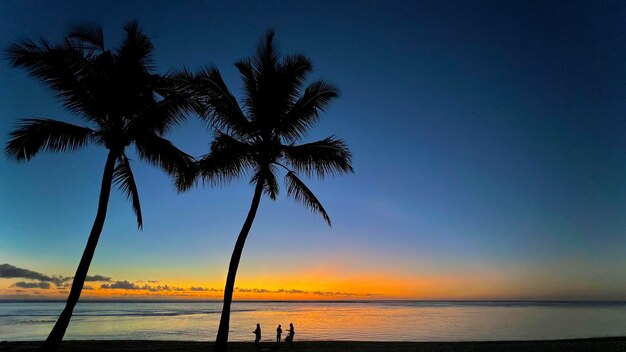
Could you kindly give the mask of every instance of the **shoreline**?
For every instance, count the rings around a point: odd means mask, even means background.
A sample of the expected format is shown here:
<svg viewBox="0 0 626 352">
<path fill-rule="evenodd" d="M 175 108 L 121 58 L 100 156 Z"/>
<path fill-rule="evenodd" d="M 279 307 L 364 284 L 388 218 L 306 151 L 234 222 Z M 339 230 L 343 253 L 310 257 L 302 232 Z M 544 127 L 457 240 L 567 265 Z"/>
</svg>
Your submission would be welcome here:
<svg viewBox="0 0 626 352">
<path fill-rule="evenodd" d="M 626 351 L 626 336 L 614 337 L 555 340 L 514 341 L 479 341 L 457 342 L 371 342 L 349 341 L 296 341 L 292 349 L 285 343 L 262 342 L 259 349 L 251 342 L 229 342 L 229 351 L 283 351 L 310 352 L 317 351 L 340 352 L 380 352 L 384 351 L 413 352 L 442 352 L 457 351 L 464 352 L 518 351 L 522 352 L 565 351 Z M 72 352 L 81 351 L 123 351 L 127 352 L 144 351 L 162 351 L 179 352 L 208 351 L 212 350 L 213 342 L 178 341 L 138 340 L 69 340 L 62 343 L 60 351 Z M 0 346 L 0 351 L 36 351 L 42 341 L 1 341 Z"/>
</svg>

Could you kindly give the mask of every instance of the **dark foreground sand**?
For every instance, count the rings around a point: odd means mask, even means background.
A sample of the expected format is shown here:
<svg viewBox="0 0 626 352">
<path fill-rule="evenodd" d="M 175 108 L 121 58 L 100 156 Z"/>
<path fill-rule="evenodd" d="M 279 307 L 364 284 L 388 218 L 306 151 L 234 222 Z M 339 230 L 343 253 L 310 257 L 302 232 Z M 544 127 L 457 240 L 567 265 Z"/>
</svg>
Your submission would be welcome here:
<svg viewBox="0 0 626 352">
<path fill-rule="evenodd" d="M 243 351 L 262 352 L 276 351 L 289 352 L 310 352 L 317 351 L 340 352 L 382 352 L 386 351 L 415 352 L 438 352 L 459 351 L 463 352 L 496 351 L 586 351 L 626 351 L 626 337 L 579 339 L 572 340 L 491 342 L 337 342 L 313 342 L 301 341 L 296 343 L 291 350 L 287 344 L 262 343 L 258 350 L 253 343 L 234 342 L 229 344 L 229 350 L 235 352 Z M 213 343 L 205 342 L 165 341 L 139 341 L 110 340 L 106 341 L 68 341 L 63 343 L 60 351 L 190 351 L 211 351 Z M 36 342 L 10 342 L 2 341 L 0 345 L 0 351 L 35 351 L 40 343 Z"/>
</svg>

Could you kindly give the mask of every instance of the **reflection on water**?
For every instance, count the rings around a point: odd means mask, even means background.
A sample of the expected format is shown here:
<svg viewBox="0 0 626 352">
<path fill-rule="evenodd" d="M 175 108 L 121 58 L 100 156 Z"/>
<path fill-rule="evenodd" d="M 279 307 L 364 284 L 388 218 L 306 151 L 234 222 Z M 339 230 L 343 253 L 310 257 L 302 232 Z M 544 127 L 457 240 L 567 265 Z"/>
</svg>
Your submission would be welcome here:
<svg viewBox="0 0 626 352">
<path fill-rule="evenodd" d="M 423 341 L 504 340 L 557 339 L 626 335 L 626 303 L 556 302 L 402 302 L 235 302 L 231 318 L 231 341 L 253 341 L 256 323 L 260 323 L 263 330 L 263 341 L 273 341 L 277 324 L 288 326 L 293 321 L 296 331 L 296 340 Z M 169 340 L 214 340 L 222 305 L 218 302 L 137 303 L 133 302 L 85 302 L 78 305 L 66 336 L 70 339 L 146 339 Z M 47 335 L 64 304 L 57 302 L 0 302 L 0 340 L 41 340 Z"/>
</svg>

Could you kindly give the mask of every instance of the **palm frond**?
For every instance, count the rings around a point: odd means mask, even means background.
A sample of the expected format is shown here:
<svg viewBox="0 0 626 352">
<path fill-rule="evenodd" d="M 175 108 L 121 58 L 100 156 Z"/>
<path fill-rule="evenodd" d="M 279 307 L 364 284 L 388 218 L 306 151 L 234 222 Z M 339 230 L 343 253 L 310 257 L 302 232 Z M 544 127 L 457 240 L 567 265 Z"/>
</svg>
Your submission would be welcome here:
<svg viewBox="0 0 626 352">
<path fill-rule="evenodd" d="M 300 89 L 305 80 L 308 73 L 312 71 L 313 67 L 309 59 L 303 55 L 292 55 L 284 58 L 280 66 L 281 75 L 284 82 L 286 95 L 290 101 L 296 101 L 300 94 Z"/>
<path fill-rule="evenodd" d="M 297 176 L 294 172 L 290 171 L 285 175 L 285 182 L 287 185 L 287 190 L 288 196 L 292 196 L 310 210 L 316 213 L 320 213 L 328 225 L 332 226 L 330 218 L 322 205 L 312 192 Z"/>
<path fill-rule="evenodd" d="M 269 68 L 264 68 L 263 72 L 255 75 L 255 84 L 257 89 L 252 99 L 246 98 L 246 108 L 251 121 L 257 130 L 264 131 L 272 131 L 284 125 L 283 121 L 297 101 L 300 95 L 300 91 L 306 77 L 307 73 L 311 71 L 312 66 L 307 58 L 301 55 L 296 55 L 287 57 L 275 67 Z"/>
<path fill-rule="evenodd" d="M 157 93 L 162 96 L 166 96 L 174 93 L 187 96 L 196 100 L 201 100 L 197 93 L 198 93 L 194 88 L 194 81 L 196 78 L 194 73 L 184 66 L 182 69 L 172 70 L 161 76 L 162 80 L 162 84 L 157 89 Z"/>
<path fill-rule="evenodd" d="M 126 155 L 123 154 L 118 158 L 116 167 L 113 174 L 113 182 L 127 197 L 132 203 L 133 210 L 136 216 L 138 228 L 142 229 L 143 225 L 142 220 L 142 215 L 138 191 L 129 161 Z"/>
<path fill-rule="evenodd" d="M 255 130 L 264 131 L 263 133 L 267 133 L 273 129 L 279 121 L 281 114 L 284 109 L 285 95 L 279 71 L 279 52 L 273 41 L 274 36 L 274 32 L 270 30 L 266 34 L 257 47 L 257 51 L 255 56 L 251 58 L 251 66 L 256 86 L 256 92 L 253 101 L 246 101 L 246 109 L 248 112 L 248 116 Z"/>
<path fill-rule="evenodd" d="M 91 49 L 89 50 L 97 49 L 101 51 L 105 51 L 104 38 L 102 27 L 98 25 L 90 24 L 80 24 L 72 27 L 68 34 L 68 38 L 76 39 L 80 41 L 86 49 Z M 87 44 L 86 46 L 83 44 Z"/>
<path fill-rule="evenodd" d="M 173 71 L 168 73 L 167 75 L 169 78 L 178 82 L 180 86 L 191 87 L 193 84 L 195 77 L 194 73 L 185 67 L 182 69 Z"/>
<path fill-rule="evenodd" d="M 268 30 L 262 40 L 257 47 L 256 54 L 252 60 L 253 67 L 257 75 L 257 79 L 267 74 L 276 70 L 278 66 L 279 54 L 278 50 L 273 41 L 275 34 L 274 30 Z"/>
<path fill-rule="evenodd" d="M 321 178 L 327 175 L 333 175 L 353 172 L 351 161 L 351 153 L 343 140 L 331 136 L 319 141 L 300 145 L 283 146 L 283 155 L 289 165 L 296 171 L 311 176 L 314 174 Z"/>
<path fill-rule="evenodd" d="M 217 185 L 224 184 L 241 177 L 249 170 L 253 168 L 256 164 L 254 157 L 254 147 L 238 140 L 224 133 L 218 133 L 211 146 L 211 152 L 200 159 L 196 164 L 198 176 L 205 182 Z"/>
<path fill-rule="evenodd" d="M 287 56 L 275 69 L 265 73 L 258 78 L 259 86 L 258 98 L 252 103 L 255 105 L 247 110 L 254 111 L 254 115 L 250 118 L 259 130 L 272 130 L 280 129 L 285 124 L 284 120 L 298 100 L 300 93 L 301 87 L 306 77 L 307 73 L 311 71 L 312 66 L 307 58 L 301 55 Z"/>
<path fill-rule="evenodd" d="M 141 30 L 137 21 L 135 20 L 127 24 L 124 28 L 126 35 L 120 47 L 117 52 L 117 58 L 120 65 L 127 67 L 138 67 L 143 68 L 147 71 L 153 69 L 152 53 L 154 46 L 150 40 Z"/>
<path fill-rule="evenodd" d="M 257 167 L 257 170 L 249 183 L 255 185 L 262 179 L 263 181 L 263 193 L 269 196 L 271 200 L 276 200 L 277 196 L 279 192 L 279 186 L 276 177 L 275 172 L 275 168 L 273 165 Z"/>
<path fill-rule="evenodd" d="M 66 40 L 54 46 L 42 38 L 38 42 L 26 39 L 11 45 L 7 51 L 7 57 L 12 66 L 25 68 L 31 76 L 39 79 L 46 85 L 55 91 L 58 98 L 64 106 L 90 120 L 97 120 L 98 115 L 95 100 L 85 83 L 85 77 L 91 77 L 92 72 L 91 63 L 91 58 L 85 57 L 81 49 L 74 41 Z"/>
<path fill-rule="evenodd" d="M 170 94 L 158 102 L 149 105 L 142 111 L 129 124 L 128 129 L 130 134 L 150 132 L 160 135 L 166 132 L 171 128 L 178 125 L 186 119 L 189 113 L 196 110 L 195 101 L 185 94 L 180 94 L 176 92 L 171 92 Z"/>
<path fill-rule="evenodd" d="M 34 156 L 40 151 L 56 151 L 75 150 L 85 145 L 92 140 L 94 133 L 91 129 L 63 122 L 50 119 L 22 119 L 15 130 L 11 132 L 9 141 L 5 149 L 5 153 L 9 156 L 21 161 L 23 160 L 27 161 Z"/>
<path fill-rule="evenodd" d="M 217 129 L 224 130 L 237 136 L 245 136 L 249 129 L 249 123 L 242 111 L 236 99 L 229 90 L 222 78 L 220 72 L 214 67 L 204 69 L 195 76 L 194 83 L 195 88 L 200 96 L 204 97 L 204 104 L 209 108 L 210 114 L 206 116 L 209 120 Z"/>
<path fill-rule="evenodd" d="M 136 148 L 140 157 L 149 163 L 159 167 L 176 178 L 176 183 L 181 182 L 187 182 L 194 177 L 194 159 L 189 155 L 180 150 L 176 147 L 168 140 L 154 134 L 146 134 L 135 140 Z"/>
<path fill-rule="evenodd" d="M 257 100 L 258 87 L 257 86 L 257 74 L 253 66 L 251 59 L 247 59 L 239 61 L 235 65 L 239 71 L 243 81 L 243 87 L 245 96 L 243 102 L 247 112 L 250 117 L 254 118 L 255 114 L 254 107 Z"/>
<path fill-rule="evenodd" d="M 186 67 L 182 69 L 170 72 L 165 76 L 165 78 L 169 84 L 167 91 L 168 94 L 160 94 L 164 96 L 167 96 L 173 93 L 176 95 L 184 96 L 191 101 L 191 110 L 200 116 L 209 116 L 210 114 L 207 110 L 207 106 L 203 102 L 204 98 L 197 88 L 195 84 L 196 77 L 193 72 L 189 71 Z"/>
<path fill-rule="evenodd" d="M 314 82 L 307 86 L 304 93 L 301 98 L 296 101 L 284 118 L 281 125 L 277 130 L 280 136 L 292 142 L 302 137 L 311 126 L 318 120 L 319 112 L 323 110 L 332 100 L 338 97 L 338 90 L 333 84 L 320 80 Z"/>
</svg>

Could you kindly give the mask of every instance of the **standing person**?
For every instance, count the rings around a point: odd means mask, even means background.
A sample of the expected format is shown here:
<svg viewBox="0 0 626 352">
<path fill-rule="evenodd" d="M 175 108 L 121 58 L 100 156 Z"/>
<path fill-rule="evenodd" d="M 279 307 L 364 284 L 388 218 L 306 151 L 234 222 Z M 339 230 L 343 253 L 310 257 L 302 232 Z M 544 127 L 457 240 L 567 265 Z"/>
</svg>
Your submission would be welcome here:
<svg viewBox="0 0 626 352">
<path fill-rule="evenodd" d="M 277 343 L 280 343 L 281 339 L 282 329 L 280 324 L 279 324 L 276 330 L 277 331 L 276 340 Z"/>
<path fill-rule="evenodd" d="M 259 347 L 259 343 L 261 339 L 261 330 L 260 325 L 261 324 L 257 323 L 257 327 L 256 328 L 253 332 L 255 335 L 255 343 L 256 347 Z"/>
<path fill-rule="evenodd" d="M 290 327 L 288 331 L 288 335 L 285 340 L 287 342 L 290 344 L 290 347 L 293 347 L 293 340 L 295 333 L 295 329 L 292 322 L 291 324 L 290 322 Z"/>
</svg>

